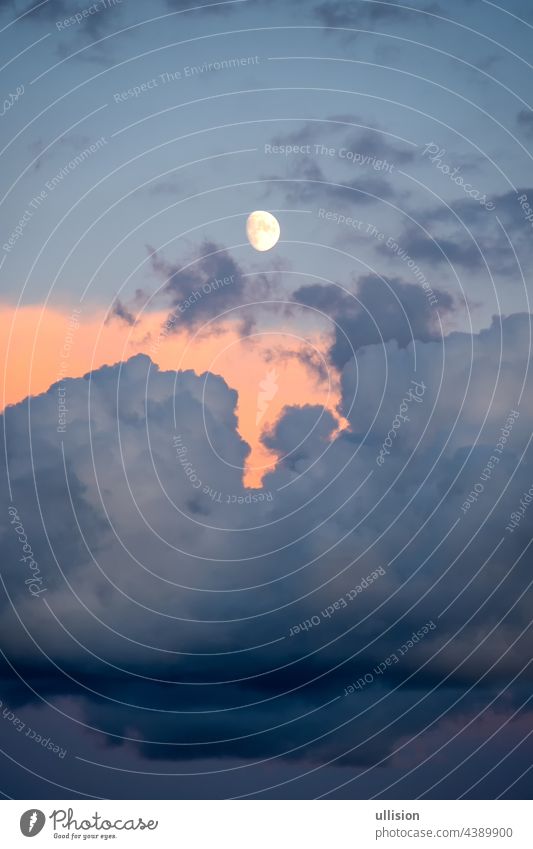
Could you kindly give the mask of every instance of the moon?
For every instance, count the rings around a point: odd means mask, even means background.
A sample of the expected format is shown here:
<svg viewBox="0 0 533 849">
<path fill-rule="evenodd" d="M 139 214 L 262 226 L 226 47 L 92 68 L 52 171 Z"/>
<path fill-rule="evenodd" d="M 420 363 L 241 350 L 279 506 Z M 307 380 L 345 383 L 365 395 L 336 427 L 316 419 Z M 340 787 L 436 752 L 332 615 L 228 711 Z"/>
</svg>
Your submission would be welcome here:
<svg viewBox="0 0 533 849">
<path fill-rule="evenodd" d="M 277 218 L 267 211 L 258 210 L 251 213 L 248 217 L 246 227 L 247 237 L 252 247 L 258 251 L 267 251 L 274 247 L 278 241 L 280 236 L 280 226 Z"/>
</svg>

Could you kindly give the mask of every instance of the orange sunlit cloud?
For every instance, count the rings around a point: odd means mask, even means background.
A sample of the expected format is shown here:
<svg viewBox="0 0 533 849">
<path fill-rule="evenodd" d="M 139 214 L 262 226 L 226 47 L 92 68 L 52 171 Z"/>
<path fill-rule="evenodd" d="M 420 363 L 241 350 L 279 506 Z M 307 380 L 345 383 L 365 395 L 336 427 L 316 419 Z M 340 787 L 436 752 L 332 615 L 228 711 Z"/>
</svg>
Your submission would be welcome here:
<svg viewBox="0 0 533 849">
<path fill-rule="evenodd" d="M 327 380 L 321 382 L 297 356 L 304 344 L 290 333 L 279 330 L 243 340 L 234 324 L 219 325 L 207 335 L 190 335 L 186 330 L 160 336 L 166 313 L 160 312 L 147 314 L 133 327 L 116 318 L 106 324 L 104 312 L 77 313 L 31 306 L 16 310 L 5 305 L 0 311 L 0 319 L 3 329 L 0 353 L 0 361 L 4 363 L 1 407 L 19 402 L 29 395 L 38 395 L 65 377 L 79 377 L 91 370 L 125 360 L 137 353 L 146 353 L 163 370 L 192 369 L 199 374 L 208 371 L 221 375 L 231 387 L 237 390 L 239 398 L 237 411 L 240 435 L 251 447 L 244 478 L 247 486 L 259 486 L 265 473 L 275 465 L 276 457 L 260 443 L 261 433 L 274 425 L 286 405 L 314 404 L 326 407 L 335 415 L 339 392 L 335 374 L 330 372 Z M 319 360 L 323 358 L 328 344 L 327 339 L 318 335 L 305 341 L 305 350 Z"/>
</svg>

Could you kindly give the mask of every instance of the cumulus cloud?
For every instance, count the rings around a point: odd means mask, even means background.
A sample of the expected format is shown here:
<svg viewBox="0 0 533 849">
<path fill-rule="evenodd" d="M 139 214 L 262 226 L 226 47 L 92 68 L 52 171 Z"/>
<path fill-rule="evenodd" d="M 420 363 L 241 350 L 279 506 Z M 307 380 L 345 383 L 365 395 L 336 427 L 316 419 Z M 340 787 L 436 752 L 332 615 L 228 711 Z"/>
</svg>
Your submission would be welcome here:
<svg viewBox="0 0 533 849">
<path fill-rule="evenodd" d="M 217 375 L 159 371 L 145 355 L 62 384 L 69 412 L 65 433 L 57 433 L 58 387 L 6 410 L 4 417 L 13 500 L 47 591 L 32 597 L 13 522 L 5 523 L 1 537 L 5 588 L 31 639 L 5 599 L 1 619 L 2 644 L 7 657 L 40 694 L 52 699 L 67 694 L 89 723 L 112 734 L 135 739 L 141 756 L 152 759 L 269 758 L 364 767 L 389 760 L 400 743 L 440 724 L 482 707 L 529 661 L 530 647 L 521 633 L 531 617 L 526 591 L 530 578 L 523 549 L 530 537 L 533 508 L 511 534 L 504 529 L 523 492 L 531 486 L 527 463 L 518 464 L 530 435 L 533 393 L 527 368 L 530 315 L 515 315 L 473 336 L 458 332 L 438 340 L 422 327 L 414 342 L 391 333 L 384 344 L 364 338 L 365 326 L 356 315 L 346 326 L 357 355 L 342 364 L 342 411 L 351 427 L 336 435 L 332 416 L 316 407 L 288 408 L 266 440 L 280 460 L 258 491 L 242 487 L 242 470 L 249 448 L 238 435 L 235 392 Z M 491 456 L 498 456 L 475 503 L 462 509 Z M 518 411 L 501 451 L 494 454 L 511 410 Z M 506 690 L 506 711 L 521 698 L 518 683 Z M 381 467 L 375 460 L 388 439 L 390 446 Z M 31 691 L 18 688 L 17 699 L 27 702 Z M 434 626 L 414 641 L 412 637 L 430 621 Z M 392 425 L 406 403 L 400 427 Z"/>
</svg>

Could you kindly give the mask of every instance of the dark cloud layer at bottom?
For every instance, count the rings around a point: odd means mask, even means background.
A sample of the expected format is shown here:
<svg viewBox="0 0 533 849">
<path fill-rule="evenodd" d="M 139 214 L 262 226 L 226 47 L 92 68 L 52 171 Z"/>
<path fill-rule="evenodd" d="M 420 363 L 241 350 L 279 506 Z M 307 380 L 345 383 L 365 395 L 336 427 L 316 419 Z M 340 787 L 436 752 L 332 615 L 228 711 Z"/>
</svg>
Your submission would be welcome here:
<svg viewBox="0 0 533 849">
<path fill-rule="evenodd" d="M 345 778 L 347 769 L 400 777 L 429 757 L 433 781 L 445 776 L 460 746 L 466 754 L 479 746 L 483 721 L 497 732 L 494 746 L 522 735 L 529 719 L 531 578 L 529 566 L 532 510 L 505 530 L 532 483 L 523 454 L 530 438 L 531 382 L 528 371 L 530 315 L 515 315 L 474 336 L 457 333 L 439 341 L 363 345 L 342 371 L 343 409 L 351 428 L 332 439 L 333 420 L 313 407 L 288 409 L 267 441 L 281 459 L 263 483 L 272 500 L 247 501 L 240 471 L 249 449 L 237 433 L 236 394 L 218 376 L 160 371 L 143 355 L 80 379 L 64 381 L 69 417 L 65 433 L 57 433 L 58 387 L 6 410 L 4 417 L 13 503 L 1 533 L 4 589 L 0 630 L 3 652 L 22 680 L 4 668 L 3 702 L 23 712 L 41 703 L 66 704 L 83 722 L 110 735 L 102 748 L 102 733 L 83 732 L 98 741 L 98 761 L 110 764 L 133 751 L 140 772 L 168 763 L 243 763 L 243 776 L 229 793 L 245 792 L 247 768 L 254 776 L 253 793 L 271 782 L 266 764 L 303 771 L 332 763 Z M 501 793 L 520 773 L 524 747 L 490 778 Z M 483 749 L 456 776 L 464 791 L 486 771 Z M 33 595 L 26 580 L 37 575 L 21 557 L 21 528 L 42 579 Z M 224 775 L 210 778 L 213 795 L 224 794 Z M 140 795 L 149 795 L 147 780 L 139 776 Z M 108 775 L 102 794 L 116 794 Z M 83 792 L 84 772 L 80 771 L 75 789 Z"/>
</svg>

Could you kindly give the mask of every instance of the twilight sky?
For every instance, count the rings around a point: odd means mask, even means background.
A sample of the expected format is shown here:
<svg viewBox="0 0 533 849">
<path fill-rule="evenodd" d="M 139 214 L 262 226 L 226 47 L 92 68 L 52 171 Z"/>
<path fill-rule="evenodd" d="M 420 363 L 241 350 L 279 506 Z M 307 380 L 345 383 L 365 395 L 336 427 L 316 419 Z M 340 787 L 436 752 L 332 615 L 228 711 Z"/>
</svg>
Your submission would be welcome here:
<svg viewBox="0 0 533 849">
<path fill-rule="evenodd" d="M 369 0 L 234 0 L 230 2 L 1 0 L 0 301 L 2 384 L 0 655 L 0 793 L 11 798 L 530 798 L 533 724 L 531 652 L 533 476 L 530 290 L 533 253 L 533 10 L 528 0 L 401 3 Z M 272 250 L 256 252 L 246 238 L 246 219 L 253 210 L 269 210 L 280 221 L 281 239 Z"/>
</svg>

